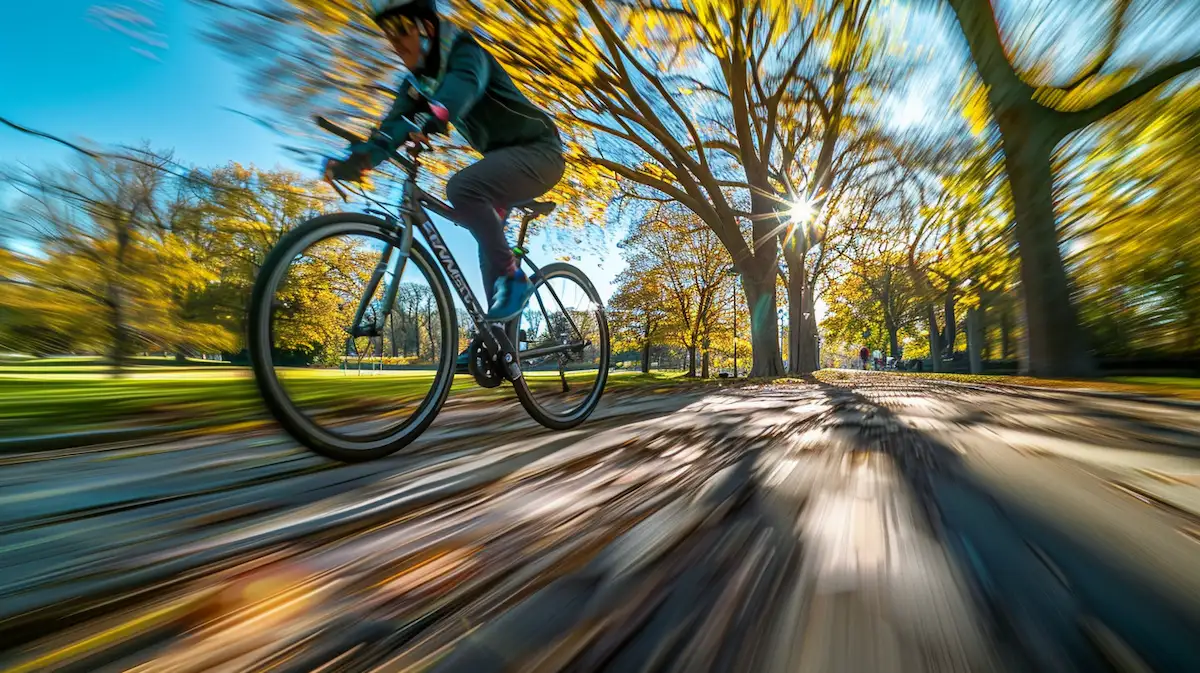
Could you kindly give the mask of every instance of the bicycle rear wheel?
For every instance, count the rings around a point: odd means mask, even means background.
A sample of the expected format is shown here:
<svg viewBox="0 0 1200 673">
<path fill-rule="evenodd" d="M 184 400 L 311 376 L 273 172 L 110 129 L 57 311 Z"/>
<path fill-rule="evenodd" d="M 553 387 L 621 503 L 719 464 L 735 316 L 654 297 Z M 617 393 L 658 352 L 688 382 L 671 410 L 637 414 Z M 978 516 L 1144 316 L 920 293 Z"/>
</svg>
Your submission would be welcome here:
<svg viewBox="0 0 1200 673">
<path fill-rule="evenodd" d="M 582 423 L 594 410 L 600 399 L 607 379 L 610 356 L 609 333 L 603 303 L 591 283 L 581 271 L 567 264 L 556 263 L 542 267 L 534 278 L 534 292 L 518 321 L 518 351 L 522 377 L 513 384 L 522 404 L 533 418 L 543 425 L 553 429 L 567 429 Z"/>
<path fill-rule="evenodd" d="M 345 462 L 365 461 L 391 454 L 414 440 L 433 420 L 448 395 L 452 383 L 457 334 L 454 306 L 445 280 L 429 253 L 415 241 L 403 266 L 392 245 L 399 241 L 394 227 L 375 217 L 354 212 L 316 217 L 286 234 L 269 254 L 257 278 L 251 300 L 248 341 L 256 382 L 270 412 L 293 437 L 315 452 Z M 352 337 L 350 330 L 361 299 L 370 294 L 363 323 L 378 326 L 367 335 Z M 394 301 L 386 305 L 386 289 L 393 280 L 399 283 Z M 373 286 L 370 280 L 382 260 L 384 273 Z"/>
</svg>

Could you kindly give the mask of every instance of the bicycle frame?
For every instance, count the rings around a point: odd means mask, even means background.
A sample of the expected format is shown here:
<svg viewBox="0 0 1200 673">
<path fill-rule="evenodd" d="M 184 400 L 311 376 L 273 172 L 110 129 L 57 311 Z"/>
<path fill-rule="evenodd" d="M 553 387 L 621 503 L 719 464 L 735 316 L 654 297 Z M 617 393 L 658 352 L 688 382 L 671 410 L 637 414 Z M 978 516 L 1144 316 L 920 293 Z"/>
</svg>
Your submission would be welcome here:
<svg viewBox="0 0 1200 673">
<path fill-rule="evenodd" d="M 527 358 L 541 357 L 586 348 L 589 344 L 551 286 L 546 286 L 579 340 L 573 343 L 529 349 L 522 354 L 504 332 L 490 329 L 485 313 L 429 213 L 434 213 L 453 222 L 460 222 L 453 208 L 422 189 L 416 182 L 420 163 L 415 159 L 402 161 L 407 174 L 404 184 L 399 220 L 386 210 L 378 211 L 389 225 L 396 226 L 401 239 L 395 244 L 388 243 L 371 275 L 349 331 L 352 337 L 373 337 L 381 334 L 388 312 L 384 311 L 367 325 L 363 323 L 378 285 L 392 265 L 396 265 L 384 291 L 383 307 L 391 307 L 395 302 L 404 268 L 411 251 L 414 225 L 421 233 L 464 305 L 476 329 L 490 352 L 498 354 L 513 381 L 522 376 L 517 355 Z M 533 272 L 531 279 L 537 279 L 540 270 L 527 256 L 523 246 L 527 219 L 522 225 L 520 239 L 513 251 L 519 261 L 529 265 Z M 542 298 L 534 293 L 543 314 L 548 317 Z"/>
</svg>

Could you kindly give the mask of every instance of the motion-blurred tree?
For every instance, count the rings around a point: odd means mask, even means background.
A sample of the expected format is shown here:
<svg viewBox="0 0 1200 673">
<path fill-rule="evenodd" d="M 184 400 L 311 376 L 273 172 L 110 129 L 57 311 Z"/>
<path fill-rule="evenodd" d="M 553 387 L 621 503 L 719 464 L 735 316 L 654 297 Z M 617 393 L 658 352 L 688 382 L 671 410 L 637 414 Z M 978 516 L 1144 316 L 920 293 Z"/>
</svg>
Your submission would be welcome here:
<svg viewBox="0 0 1200 673">
<path fill-rule="evenodd" d="M 612 330 L 612 347 L 614 354 L 636 349 L 640 355 L 640 371 L 647 374 L 650 370 L 651 350 L 655 342 L 662 342 L 665 337 L 668 313 L 664 306 L 666 293 L 662 285 L 661 275 L 656 269 L 636 273 L 632 268 L 623 277 L 608 304 L 607 310 L 615 318 Z"/>
<path fill-rule="evenodd" d="M 1013 197 L 1016 239 L 1019 243 L 1030 371 L 1037 375 L 1089 375 L 1095 370 L 1071 292 L 1058 238 L 1053 197 L 1052 157 L 1057 145 L 1067 136 L 1107 117 L 1180 75 L 1200 66 L 1195 26 L 1200 25 L 1200 5 L 1165 2 L 1114 0 L 1107 32 L 1093 55 L 1081 54 L 1084 61 L 1071 76 L 1052 83 L 1053 76 L 1069 69 L 1061 64 L 1048 64 L 1040 59 L 1052 43 L 1061 50 L 1068 27 L 1085 9 L 1096 7 L 1093 0 L 1057 4 L 1034 16 L 1042 30 L 1054 33 L 1039 40 L 1030 39 L 1031 31 L 1010 31 L 1007 40 L 1002 31 L 1003 13 L 998 13 L 993 0 L 946 0 L 957 18 L 984 87 L 983 91 L 1002 139 L 1008 179 Z M 1161 37 L 1153 55 L 1131 45 L 1130 33 L 1155 31 Z M 1128 52 L 1147 61 L 1146 65 L 1114 63 L 1113 55 Z M 1180 38 L 1186 58 L 1163 63 L 1162 53 L 1180 52 Z M 1172 49 L 1161 49 L 1173 40 Z"/>
<path fill-rule="evenodd" d="M 783 136 L 793 123 L 787 101 L 802 94 L 805 85 L 797 78 L 806 57 L 819 58 L 830 34 L 813 40 L 814 31 L 840 25 L 834 17 L 855 15 L 870 2 L 753 0 L 731 4 L 702 1 L 630 3 L 602 0 L 565 3 L 548 0 L 466 0 L 454 4 L 450 16 L 476 33 L 533 99 L 555 114 L 565 133 L 571 162 L 557 198 L 566 199 L 568 217 L 583 221 L 602 220 L 613 193 L 678 201 L 693 211 L 720 239 L 745 279 L 743 287 L 753 311 L 754 375 L 781 373 L 775 305 L 780 211 L 787 209 L 771 170 Z M 376 116 L 384 109 L 379 87 L 396 67 L 356 1 L 299 2 L 266 0 L 237 10 L 236 21 L 226 21 L 222 41 L 249 66 L 253 85 L 281 110 L 311 112 L 337 108 L 357 110 L 361 119 Z"/>
<path fill-rule="evenodd" d="M 239 336 L 234 350 L 240 349 L 249 298 L 254 280 L 265 257 L 282 235 L 304 221 L 319 214 L 336 201 L 334 195 L 324 183 L 286 170 L 267 170 L 232 163 L 211 169 L 193 169 L 184 183 L 193 204 L 194 214 L 176 230 L 197 252 L 194 262 L 216 278 L 189 296 L 188 309 L 194 315 L 222 326 Z"/>
<path fill-rule="evenodd" d="M 192 262 L 199 252 L 179 231 L 194 214 L 178 181 L 171 180 L 164 170 L 171 159 L 143 151 L 137 160 L 81 156 L 70 169 L 9 171 L 7 183 L 22 195 L 14 211 L 6 214 L 15 235 L 20 236 L 37 252 L 21 255 L 10 252 L 3 258 L 12 265 L 5 269 L 5 300 L 24 325 L 16 334 L 36 332 L 44 325 L 51 334 L 69 330 L 73 345 L 105 352 L 118 373 L 131 353 L 153 347 L 175 349 L 220 349 L 233 344 L 233 333 L 214 323 L 190 315 L 185 309 L 186 298 L 216 278 L 209 268 Z"/>
<path fill-rule="evenodd" d="M 437 319 L 436 306 L 433 293 L 428 286 L 417 283 L 401 283 L 395 305 L 391 308 L 392 314 L 387 326 L 390 331 L 388 346 L 393 357 L 412 357 L 428 362 L 436 361 L 439 356 L 440 323 Z"/>
<path fill-rule="evenodd" d="M 838 29 L 852 27 L 871 2 L 753 0 L 723 3 L 698 0 L 631 3 L 595 0 L 567 3 L 544 0 L 465 0 L 457 4 L 464 24 L 477 27 L 496 54 L 558 117 L 571 138 L 575 159 L 604 177 L 614 177 L 644 189 L 625 193 L 644 198 L 669 198 L 685 206 L 716 234 L 740 273 L 752 314 L 753 376 L 782 374 L 777 317 L 778 238 L 791 203 L 781 179 L 780 160 L 784 137 L 803 120 L 797 118 L 806 86 L 821 96 L 848 96 L 845 80 L 824 88 L 800 77 L 815 74 L 808 61 L 827 59 Z"/>
<path fill-rule="evenodd" d="M 696 376 L 697 355 L 712 332 L 714 322 L 719 316 L 719 303 L 730 295 L 724 288 L 729 279 L 730 262 L 717 236 L 701 223 L 693 213 L 675 204 L 661 204 L 650 210 L 646 218 L 636 224 L 622 245 L 630 276 L 641 278 L 646 289 L 659 291 L 660 307 L 664 318 L 662 326 L 688 353 L 688 376 Z"/>
<path fill-rule="evenodd" d="M 801 60 L 797 81 L 803 88 L 778 102 L 780 119 L 793 120 L 782 129 L 777 156 L 771 159 L 780 197 L 811 212 L 811 217 L 792 223 L 779 234 L 786 267 L 789 320 L 788 373 L 795 375 L 809 374 L 817 365 L 815 291 L 834 257 L 823 247 L 814 258 L 807 254 L 817 246 L 834 244 L 834 238 L 852 239 L 855 226 L 862 223 L 838 210 L 853 200 L 851 192 L 868 177 L 863 175 L 888 160 L 888 141 L 878 124 L 879 102 L 885 92 L 896 84 L 898 59 L 881 58 L 885 37 L 873 24 L 873 2 L 838 2 L 812 12 L 818 18 L 806 28 L 811 31 L 805 45 L 813 51 Z"/>
<path fill-rule="evenodd" d="M 5 217 L 10 223 L 0 247 L 0 310 L 7 316 L 1 333 L 7 349 L 40 354 L 59 352 L 100 352 L 109 356 L 117 372 L 133 351 L 162 350 L 182 354 L 238 351 L 241 344 L 249 292 L 261 262 L 282 233 L 319 212 L 334 198 L 326 186 L 285 171 L 264 171 L 235 164 L 208 170 L 180 167 L 167 155 L 131 150 L 123 154 L 95 152 L 81 155 L 69 169 L 7 170 L 3 177 L 21 196 Z M 327 301 L 292 305 L 298 331 L 280 330 L 290 347 L 309 349 L 317 341 L 340 338 L 340 331 L 326 324 L 335 318 L 329 278 L 309 278 L 308 301 L 324 296 Z"/>
<path fill-rule="evenodd" d="M 988 305 L 1012 292 L 1016 273 L 1014 244 L 1011 235 L 1011 201 L 1003 177 L 1002 158 L 993 144 L 985 140 L 970 148 L 959 158 L 948 158 L 936 179 L 927 180 L 916 204 L 917 216 L 911 218 L 908 239 L 910 273 L 925 305 L 926 323 L 937 323 L 935 314 L 940 304 L 942 316 L 941 328 L 929 332 L 937 343 L 931 343 L 935 368 L 940 366 L 940 356 L 951 357 L 957 349 L 959 324 L 965 314 L 976 332 L 969 342 L 972 357 L 978 362 L 982 347 L 980 331 L 984 331 Z"/>
<path fill-rule="evenodd" d="M 1070 259 L 1080 291 L 1083 316 L 1099 353 L 1104 356 L 1200 354 L 1200 248 L 1200 229 L 1196 225 L 1197 192 L 1193 187 L 1200 165 L 1200 87 L 1193 85 L 1166 99 L 1143 98 L 1112 117 L 1087 141 L 1088 155 L 1074 167 L 1070 199 L 1064 204 L 1063 233 L 1074 251 Z"/>
<path fill-rule="evenodd" d="M 876 240 L 876 249 L 852 263 L 852 272 L 859 280 L 867 298 L 877 306 L 881 325 L 887 337 L 888 355 L 897 358 L 901 357 L 900 334 L 902 330 L 912 325 L 919 315 L 917 298 L 907 266 L 907 260 L 903 250 L 894 241 L 882 237 Z"/>
</svg>

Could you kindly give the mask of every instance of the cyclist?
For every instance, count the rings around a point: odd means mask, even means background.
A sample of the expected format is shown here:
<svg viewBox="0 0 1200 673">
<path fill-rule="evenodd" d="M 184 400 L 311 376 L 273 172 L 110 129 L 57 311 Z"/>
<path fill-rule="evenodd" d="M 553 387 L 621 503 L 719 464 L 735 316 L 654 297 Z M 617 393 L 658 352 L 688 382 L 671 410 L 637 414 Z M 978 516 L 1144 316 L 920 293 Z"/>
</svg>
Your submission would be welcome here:
<svg viewBox="0 0 1200 673">
<path fill-rule="evenodd" d="M 482 277 L 489 295 L 488 320 L 508 321 L 519 315 L 532 290 L 532 284 L 518 266 L 504 233 L 504 217 L 509 207 L 538 198 L 556 185 L 566 167 L 559 133 L 550 116 L 535 106 L 520 92 L 498 62 L 467 33 L 437 15 L 436 0 L 373 0 L 373 18 L 409 71 L 389 113 L 366 142 L 351 145 L 346 159 L 327 163 L 326 177 L 357 182 L 365 172 L 380 164 L 405 141 L 427 143 L 429 134 L 448 134 L 450 121 L 483 158 L 452 176 L 446 184 L 446 196 L 479 245 Z M 415 113 L 414 99 L 423 95 L 449 112 L 446 120 L 430 112 Z M 410 122 L 420 130 L 405 137 L 396 137 Z M 465 366 L 465 354 L 459 356 L 459 367 Z"/>
</svg>

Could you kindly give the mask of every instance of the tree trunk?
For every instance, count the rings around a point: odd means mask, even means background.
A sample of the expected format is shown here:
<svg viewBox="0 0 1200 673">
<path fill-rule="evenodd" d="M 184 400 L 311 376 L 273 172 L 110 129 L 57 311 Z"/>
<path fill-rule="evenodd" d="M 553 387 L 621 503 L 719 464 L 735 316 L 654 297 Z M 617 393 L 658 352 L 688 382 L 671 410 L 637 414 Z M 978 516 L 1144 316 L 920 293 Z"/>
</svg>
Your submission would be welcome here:
<svg viewBox="0 0 1200 673">
<path fill-rule="evenodd" d="M 691 377 L 696 377 L 696 360 L 697 348 L 694 344 L 687 347 L 687 372 L 686 376 Z"/>
<path fill-rule="evenodd" d="M 998 116 L 1004 144 L 1006 166 L 1012 193 L 1015 219 L 1014 228 L 1020 252 L 1026 339 L 1028 343 L 1028 370 L 1034 376 L 1088 376 L 1094 373 L 1094 364 L 1083 335 L 1059 247 L 1054 209 L 1051 158 L 1058 136 L 1038 127 L 1051 125 L 1052 119 L 1028 113 Z"/>
<path fill-rule="evenodd" d="M 986 362 L 994 359 L 993 354 L 994 342 L 992 338 L 992 330 L 989 322 L 990 312 L 985 304 L 982 308 L 984 309 L 980 316 L 980 330 L 982 334 L 981 357 L 982 361 Z"/>
<path fill-rule="evenodd" d="M 934 372 L 938 372 L 942 371 L 941 347 L 941 335 L 936 318 L 936 310 L 932 304 L 927 307 L 928 334 L 930 350 L 930 356 L 932 367 Z"/>
<path fill-rule="evenodd" d="M 435 361 L 438 357 L 437 346 L 434 337 L 434 320 L 435 314 L 432 296 L 426 299 L 425 318 L 426 334 L 429 344 L 429 361 Z"/>
<path fill-rule="evenodd" d="M 651 353 L 652 341 L 650 337 L 651 333 L 650 321 L 646 320 L 643 337 L 644 339 L 641 351 L 640 371 L 645 374 L 649 373 L 650 369 Z"/>
<path fill-rule="evenodd" d="M 1025 310 L 1026 303 L 1025 296 L 1025 287 L 1023 283 L 1019 283 L 1017 287 L 1018 303 L 1018 309 L 1014 314 L 1016 324 L 1019 329 L 1017 336 L 1016 349 L 1016 357 L 1018 361 L 1018 375 L 1030 375 L 1030 365 L 1027 314 Z"/>
<path fill-rule="evenodd" d="M 1006 360 L 1010 359 L 1012 355 L 1011 333 L 1012 329 L 1011 320 L 1011 306 L 1006 303 L 1001 310 L 1000 317 L 1001 359 Z"/>
<path fill-rule="evenodd" d="M 122 283 L 128 275 L 125 263 L 131 237 L 127 224 L 118 227 L 116 238 L 117 246 L 115 258 L 116 267 L 109 278 L 106 288 L 106 300 L 110 313 L 112 336 L 110 356 L 113 377 L 121 376 L 130 352 L 129 345 L 131 333 L 125 322 L 125 298 Z"/>
<path fill-rule="evenodd" d="M 398 328 L 400 340 L 400 350 L 403 357 L 409 357 L 409 338 L 411 330 L 408 325 L 407 312 L 402 311 L 398 313 Z"/>
<path fill-rule="evenodd" d="M 944 326 L 943 347 L 948 358 L 954 355 L 957 333 L 957 323 L 955 313 L 955 300 L 952 287 L 947 292 L 944 302 L 944 318 L 945 322 Z"/>
<path fill-rule="evenodd" d="M 783 374 L 783 363 L 780 355 L 775 286 L 776 269 L 773 264 L 766 269 L 754 269 L 754 274 L 748 273 L 743 275 L 743 289 L 749 306 L 752 355 L 751 377 L 773 377 Z"/>
<path fill-rule="evenodd" d="M 785 250 L 784 256 L 788 263 L 787 286 L 788 316 L 788 335 L 786 371 L 790 375 L 799 375 L 807 372 L 801 371 L 801 360 L 799 350 L 802 341 L 801 336 L 803 329 L 802 319 L 803 293 L 805 282 L 805 275 L 802 263 L 798 253 Z"/>
<path fill-rule="evenodd" d="M 398 346 L 397 339 L 399 327 L 397 323 L 397 314 L 393 312 L 390 316 L 388 320 L 390 340 L 390 345 L 389 349 L 390 357 L 395 358 L 398 356 Z"/>
<path fill-rule="evenodd" d="M 707 339 L 702 352 L 701 378 L 707 379 L 710 375 L 710 354 L 707 342 Z"/>
<path fill-rule="evenodd" d="M 789 269 L 787 286 L 788 294 L 788 343 L 787 374 L 792 375 L 810 375 L 816 367 L 815 342 L 815 321 L 812 315 L 813 293 L 808 285 L 802 257 L 798 252 L 785 253 Z"/>
<path fill-rule="evenodd" d="M 122 376 L 129 352 L 129 340 L 130 332 L 124 321 L 124 307 L 120 292 L 113 283 L 109 291 L 109 311 L 112 324 L 112 338 L 110 346 L 110 355 L 111 373 L 114 378 Z"/>
<path fill-rule="evenodd" d="M 1059 246 L 1053 200 L 1052 154 L 1057 144 L 1072 128 L 1060 114 L 1034 101 L 1034 91 L 1016 75 L 1001 42 L 992 3 L 978 0 L 950 0 L 979 74 L 986 88 L 989 102 L 1000 131 L 1014 211 L 1014 230 L 1019 249 L 1024 318 L 1023 335 L 1028 347 L 1027 370 L 1037 376 L 1086 376 L 1094 373 L 1094 364 L 1073 302 Z"/>
<path fill-rule="evenodd" d="M 800 338 L 801 343 L 798 352 L 803 367 L 808 369 L 802 373 L 808 374 L 820 368 L 818 357 L 816 340 L 817 334 L 815 312 L 815 304 L 813 288 L 811 283 L 806 282 L 803 294 L 803 314 Z"/>
<path fill-rule="evenodd" d="M 898 362 L 902 355 L 899 343 L 898 334 L 899 328 L 894 325 L 890 325 L 887 327 L 889 336 L 889 346 L 890 350 L 889 354 Z"/>
<path fill-rule="evenodd" d="M 983 316 L 984 308 L 981 304 L 981 308 L 969 308 L 967 314 L 967 341 L 970 371 L 971 374 L 982 374 Z"/>
</svg>

